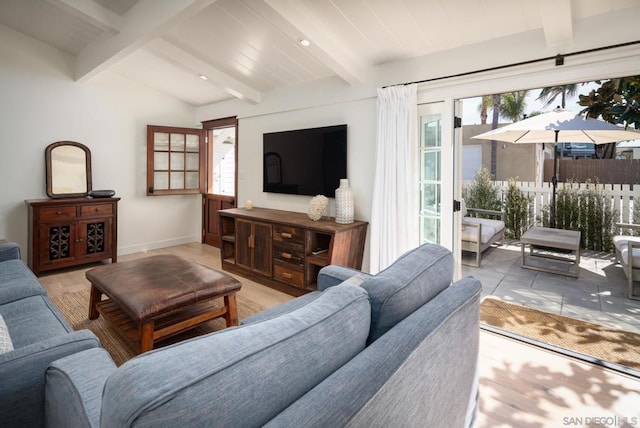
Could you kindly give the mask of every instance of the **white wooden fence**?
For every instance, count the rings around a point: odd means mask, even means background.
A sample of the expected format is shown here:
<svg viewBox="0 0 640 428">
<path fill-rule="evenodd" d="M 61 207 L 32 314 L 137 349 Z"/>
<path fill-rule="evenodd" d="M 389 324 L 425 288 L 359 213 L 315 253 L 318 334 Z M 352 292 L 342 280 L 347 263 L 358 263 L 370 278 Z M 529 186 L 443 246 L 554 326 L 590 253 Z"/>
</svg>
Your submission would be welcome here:
<svg viewBox="0 0 640 428">
<path fill-rule="evenodd" d="M 581 190 L 586 188 L 601 190 L 611 196 L 612 209 L 618 214 L 616 221 L 619 222 L 631 223 L 633 219 L 633 211 L 634 201 L 640 204 L 640 184 L 635 185 L 623 184 L 563 183 L 558 183 L 558 191 L 566 187 Z M 533 182 L 516 182 L 517 187 L 522 191 L 525 196 L 531 196 L 533 200 L 533 218 L 538 218 L 544 206 L 548 206 L 551 202 L 553 189 L 551 182 L 545 182 L 541 185 L 537 185 Z M 498 189 L 500 199 L 504 201 L 508 188 L 508 181 L 494 181 L 495 184 Z M 474 181 L 465 181 L 464 186 L 471 185 Z"/>
</svg>

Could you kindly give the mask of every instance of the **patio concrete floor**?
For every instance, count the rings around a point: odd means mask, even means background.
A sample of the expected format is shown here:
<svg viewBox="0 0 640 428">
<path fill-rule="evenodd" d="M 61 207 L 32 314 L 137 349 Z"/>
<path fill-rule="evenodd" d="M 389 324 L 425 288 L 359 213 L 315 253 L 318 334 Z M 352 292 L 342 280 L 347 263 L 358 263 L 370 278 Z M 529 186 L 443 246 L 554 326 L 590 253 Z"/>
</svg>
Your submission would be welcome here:
<svg viewBox="0 0 640 428">
<path fill-rule="evenodd" d="M 614 254 L 586 251 L 581 251 L 580 270 L 578 278 L 526 269 L 520 266 L 521 252 L 520 243 L 516 241 L 507 241 L 503 245 L 490 248 L 483 253 L 481 267 L 462 266 L 463 276 L 471 275 L 479 279 L 483 285 L 483 296 L 494 296 L 507 301 L 549 312 L 600 324 L 640 334 L 640 301 L 627 298 L 627 280 L 621 267 L 616 263 Z M 471 255 L 463 254 L 464 260 L 471 260 Z"/>
</svg>

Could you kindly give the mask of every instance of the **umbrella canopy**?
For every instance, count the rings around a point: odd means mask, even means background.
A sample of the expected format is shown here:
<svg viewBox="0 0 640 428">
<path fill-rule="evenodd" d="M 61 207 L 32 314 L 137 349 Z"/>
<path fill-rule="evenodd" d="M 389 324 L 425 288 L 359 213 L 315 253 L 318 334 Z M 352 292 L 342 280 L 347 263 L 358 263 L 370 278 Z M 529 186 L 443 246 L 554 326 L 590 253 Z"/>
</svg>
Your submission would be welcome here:
<svg viewBox="0 0 640 428">
<path fill-rule="evenodd" d="M 517 144 L 536 143 L 588 143 L 601 144 L 640 139 L 640 132 L 628 130 L 610 123 L 590 118 L 583 117 L 571 111 L 557 108 L 552 111 L 538 115 L 471 137 L 473 139 L 482 139 L 506 142 Z M 554 148 L 553 176 L 552 181 L 553 187 L 551 209 L 551 226 L 555 228 L 555 205 L 557 182 L 557 150 Z"/>
<path fill-rule="evenodd" d="M 562 109 L 555 110 L 525 119 L 472 137 L 472 139 L 483 139 L 514 143 L 516 144 L 535 143 L 588 143 L 601 144 L 640 139 L 640 132 L 625 129 L 610 123 L 595 119 L 583 117 L 571 111 Z"/>
</svg>

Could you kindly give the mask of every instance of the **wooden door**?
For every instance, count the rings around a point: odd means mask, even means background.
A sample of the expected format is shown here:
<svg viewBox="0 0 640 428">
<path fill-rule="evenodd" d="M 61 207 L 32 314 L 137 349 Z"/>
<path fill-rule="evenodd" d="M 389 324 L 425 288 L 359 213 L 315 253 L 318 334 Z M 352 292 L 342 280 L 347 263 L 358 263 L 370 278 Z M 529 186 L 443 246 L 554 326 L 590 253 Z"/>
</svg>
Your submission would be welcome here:
<svg viewBox="0 0 640 428">
<path fill-rule="evenodd" d="M 220 247 L 220 238 L 221 234 L 219 228 L 219 220 L 218 211 L 235 207 L 235 198 L 212 194 L 203 194 L 203 243 L 217 247 Z"/>
<path fill-rule="evenodd" d="M 220 237 L 218 211 L 236 207 L 237 175 L 237 117 L 227 118 L 203 122 L 203 127 L 206 131 L 207 153 L 206 152 L 207 166 L 206 192 L 203 196 L 203 234 L 202 243 L 220 247 Z"/>
</svg>

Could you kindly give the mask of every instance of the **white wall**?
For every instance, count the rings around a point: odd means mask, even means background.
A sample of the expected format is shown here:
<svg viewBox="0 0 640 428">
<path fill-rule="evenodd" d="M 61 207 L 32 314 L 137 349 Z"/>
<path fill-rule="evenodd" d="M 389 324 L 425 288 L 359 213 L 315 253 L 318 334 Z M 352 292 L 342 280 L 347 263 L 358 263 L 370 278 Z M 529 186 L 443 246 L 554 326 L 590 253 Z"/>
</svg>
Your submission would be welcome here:
<svg viewBox="0 0 640 428">
<path fill-rule="evenodd" d="M 92 149 L 93 189 L 113 189 L 121 199 L 119 206 L 118 237 L 119 255 L 186 242 L 200 241 L 201 205 L 199 196 L 174 196 L 146 197 L 146 124 L 193 127 L 194 108 L 186 104 L 108 72 L 82 84 L 72 81 L 72 58 L 67 54 L 0 25 L 0 183 L 0 236 L 20 243 L 26 259 L 27 239 L 27 208 L 24 200 L 46 198 L 44 153 L 46 146 L 56 141 L 69 140 L 82 143 Z"/>
</svg>

